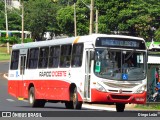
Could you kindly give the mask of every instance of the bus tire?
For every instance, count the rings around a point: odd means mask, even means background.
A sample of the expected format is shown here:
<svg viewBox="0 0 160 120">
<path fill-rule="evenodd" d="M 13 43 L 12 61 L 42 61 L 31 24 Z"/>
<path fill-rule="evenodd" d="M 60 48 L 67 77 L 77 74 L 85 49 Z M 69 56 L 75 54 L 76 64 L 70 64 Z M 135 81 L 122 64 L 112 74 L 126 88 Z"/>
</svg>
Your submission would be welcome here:
<svg viewBox="0 0 160 120">
<path fill-rule="evenodd" d="M 73 109 L 73 102 L 71 101 L 66 101 L 65 104 L 66 108 L 69 109 Z"/>
<path fill-rule="evenodd" d="M 82 101 L 78 101 L 78 95 L 77 88 L 75 87 L 72 95 L 73 105 L 73 109 L 81 109 L 82 105 Z"/>
<path fill-rule="evenodd" d="M 31 106 L 32 107 L 44 107 L 45 105 L 45 101 L 43 100 L 39 100 L 35 99 L 35 88 L 33 87 L 32 86 L 29 90 L 29 103 Z"/>
<path fill-rule="evenodd" d="M 124 112 L 125 106 L 126 105 L 122 103 L 118 103 L 117 102 L 116 107 L 117 112 Z"/>
<path fill-rule="evenodd" d="M 43 108 L 45 105 L 46 101 L 44 100 L 37 100 L 39 105 L 38 106 L 38 107 Z"/>
</svg>

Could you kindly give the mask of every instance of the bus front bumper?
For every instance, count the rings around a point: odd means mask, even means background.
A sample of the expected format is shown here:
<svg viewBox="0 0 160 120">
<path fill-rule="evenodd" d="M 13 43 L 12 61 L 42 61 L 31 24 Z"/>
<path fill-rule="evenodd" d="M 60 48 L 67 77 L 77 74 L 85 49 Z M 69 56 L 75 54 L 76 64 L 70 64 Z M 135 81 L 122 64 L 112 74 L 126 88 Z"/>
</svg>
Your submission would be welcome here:
<svg viewBox="0 0 160 120">
<path fill-rule="evenodd" d="M 146 102 L 146 92 L 141 93 L 137 94 L 130 94 L 118 93 L 114 93 L 102 92 L 95 89 L 92 89 L 91 92 L 91 102 L 95 102 L 108 103 L 127 103 L 125 104 L 129 103 L 140 104 L 145 104 Z"/>
</svg>

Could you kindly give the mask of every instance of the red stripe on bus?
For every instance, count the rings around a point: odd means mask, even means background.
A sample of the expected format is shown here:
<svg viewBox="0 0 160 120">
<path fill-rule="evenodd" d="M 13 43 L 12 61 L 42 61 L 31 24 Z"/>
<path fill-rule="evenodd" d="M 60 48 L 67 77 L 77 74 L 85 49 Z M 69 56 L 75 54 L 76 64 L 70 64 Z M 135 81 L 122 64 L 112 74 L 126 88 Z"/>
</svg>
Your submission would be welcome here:
<svg viewBox="0 0 160 120">
<path fill-rule="evenodd" d="M 8 83 L 8 91 L 10 95 L 17 97 L 23 97 L 27 99 L 28 99 L 28 93 L 29 85 L 32 84 L 34 85 L 36 94 L 36 99 L 40 99 L 53 100 L 60 100 L 69 101 L 70 99 L 70 95 L 69 91 L 70 83 L 64 81 L 56 80 L 22 80 L 9 80 Z M 81 101 L 82 101 L 81 95 L 78 92 L 78 100 Z"/>
</svg>

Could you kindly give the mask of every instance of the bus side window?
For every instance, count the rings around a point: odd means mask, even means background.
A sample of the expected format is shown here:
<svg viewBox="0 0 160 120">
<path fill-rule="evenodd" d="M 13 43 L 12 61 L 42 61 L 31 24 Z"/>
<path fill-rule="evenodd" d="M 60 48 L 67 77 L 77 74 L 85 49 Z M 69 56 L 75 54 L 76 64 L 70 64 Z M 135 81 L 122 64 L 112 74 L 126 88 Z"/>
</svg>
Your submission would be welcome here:
<svg viewBox="0 0 160 120">
<path fill-rule="evenodd" d="M 42 47 L 44 48 L 40 48 L 39 60 L 38 67 L 39 68 L 47 68 L 48 63 L 48 59 L 49 47 Z"/>
<path fill-rule="evenodd" d="M 29 64 L 28 68 L 32 69 L 37 68 L 38 62 L 39 48 L 32 48 L 31 50 L 30 48 L 29 61 L 28 66 Z"/>
<path fill-rule="evenodd" d="M 11 62 L 10 69 L 13 70 L 17 70 L 18 69 L 19 57 L 19 50 L 13 50 L 12 53 Z"/>
<path fill-rule="evenodd" d="M 49 62 L 49 68 L 57 68 L 59 64 L 60 50 L 60 46 L 54 46 L 50 48 Z"/>
<path fill-rule="evenodd" d="M 61 52 L 60 63 L 60 67 L 61 67 L 65 68 L 70 67 L 71 57 L 72 45 L 62 45 L 61 48 Z"/>
<path fill-rule="evenodd" d="M 71 63 L 72 67 L 80 67 L 82 64 L 83 48 L 83 44 L 81 43 L 79 44 L 75 44 L 73 45 L 72 56 L 72 65 Z"/>
</svg>

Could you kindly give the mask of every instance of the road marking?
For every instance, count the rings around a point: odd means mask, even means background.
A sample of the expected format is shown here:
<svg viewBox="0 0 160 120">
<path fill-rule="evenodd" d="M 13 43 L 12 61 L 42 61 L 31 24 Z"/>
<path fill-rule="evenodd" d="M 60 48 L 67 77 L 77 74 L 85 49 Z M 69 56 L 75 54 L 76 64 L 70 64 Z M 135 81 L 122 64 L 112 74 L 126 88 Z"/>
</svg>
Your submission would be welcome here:
<svg viewBox="0 0 160 120">
<path fill-rule="evenodd" d="M 5 99 L 10 102 L 15 102 L 15 100 L 11 99 Z"/>
<path fill-rule="evenodd" d="M 103 107 L 91 105 L 83 104 L 82 107 L 85 108 L 91 109 L 102 110 L 112 111 L 116 111 L 116 108 L 113 108 Z"/>
<path fill-rule="evenodd" d="M 8 77 L 5 73 L 3 76 L 5 79 L 8 79 Z"/>
</svg>

